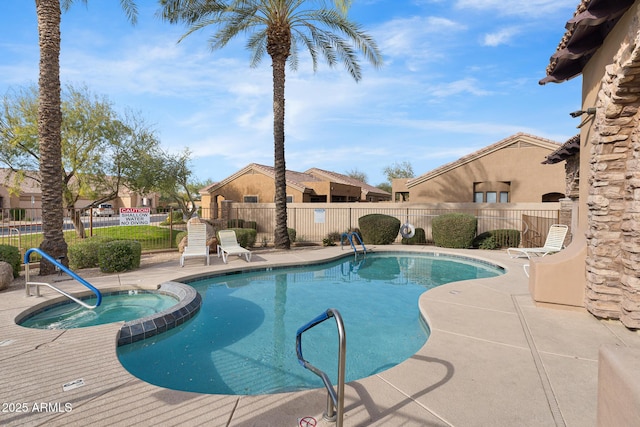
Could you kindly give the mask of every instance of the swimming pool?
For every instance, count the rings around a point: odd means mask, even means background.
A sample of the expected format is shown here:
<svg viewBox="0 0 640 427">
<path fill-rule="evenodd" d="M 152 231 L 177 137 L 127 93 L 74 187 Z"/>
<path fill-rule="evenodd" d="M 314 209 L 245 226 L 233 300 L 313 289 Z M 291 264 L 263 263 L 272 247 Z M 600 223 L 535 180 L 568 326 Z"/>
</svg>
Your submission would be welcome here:
<svg viewBox="0 0 640 427">
<path fill-rule="evenodd" d="M 491 277 L 504 273 L 499 267 L 467 258 L 411 253 L 368 254 L 364 259 L 346 258 L 318 265 L 219 276 L 190 282 L 202 297 L 201 310 L 192 320 L 173 330 L 149 339 L 118 348 L 118 356 L 123 366 L 134 375 L 155 385 L 179 390 L 218 394 L 254 395 L 322 387 L 321 379 L 298 365 L 295 350 L 295 337 L 297 329 L 329 308 L 338 309 L 344 321 L 347 341 L 347 382 L 369 376 L 394 366 L 416 353 L 426 341 L 429 332 L 419 313 L 418 298 L 426 290 L 445 283 L 475 278 Z M 334 382 L 336 376 L 338 340 L 336 326 L 328 322 L 307 331 L 304 336 L 305 359 L 325 371 Z"/>
</svg>

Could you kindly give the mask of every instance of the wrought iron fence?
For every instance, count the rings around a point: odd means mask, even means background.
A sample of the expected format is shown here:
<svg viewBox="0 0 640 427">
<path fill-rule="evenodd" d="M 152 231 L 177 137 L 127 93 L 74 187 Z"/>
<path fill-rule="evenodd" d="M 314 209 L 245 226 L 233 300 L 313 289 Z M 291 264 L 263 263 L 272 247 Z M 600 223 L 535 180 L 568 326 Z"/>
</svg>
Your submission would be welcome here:
<svg viewBox="0 0 640 427">
<path fill-rule="evenodd" d="M 341 204 L 290 204 L 287 209 L 288 226 L 296 231 L 297 241 L 314 242 L 321 242 L 331 233 L 340 233 L 358 227 L 358 219 L 364 215 L 376 213 L 397 217 L 402 224 L 408 222 L 416 228 L 423 228 L 428 242 L 432 241 L 432 220 L 445 213 L 465 213 L 475 216 L 478 221 L 477 234 L 500 229 L 514 229 L 520 231 L 523 244 L 535 244 L 540 238 L 533 240 L 527 237 L 534 234 L 540 236 L 544 242 L 549 223 L 559 222 L 559 205 L 555 203 L 523 204 L 512 207 L 471 204 L 456 204 L 446 208 L 440 204 L 434 207 L 384 204 L 354 204 L 346 207 Z M 271 204 L 253 204 L 233 203 L 229 215 L 230 220 L 252 221 L 256 223 L 258 233 L 256 245 L 267 244 L 273 241 L 275 225 L 275 207 Z M 202 218 L 208 218 L 208 211 L 202 210 Z M 402 240 L 398 235 L 397 242 Z"/>
<path fill-rule="evenodd" d="M 474 215 L 478 220 L 478 234 L 499 229 L 518 229 L 522 236 L 521 241 L 524 246 L 535 246 L 544 241 L 549 225 L 559 220 L 559 207 L 554 202 L 527 207 L 493 207 L 486 205 L 464 204 L 448 207 L 411 206 L 407 204 L 294 204 L 288 205 L 288 226 L 296 231 L 296 241 L 320 243 L 331 233 L 340 233 L 358 227 L 358 218 L 368 214 L 377 213 L 396 217 L 403 223 L 409 223 L 424 230 L 427 242 L 432 242 L 432 220 L 440 215 L 454 212 Z M 64 218 L 64 235 L 68 244 L 72 245 L 81 240 L 79 228 L 84 228 L 85 237 L 100 236 L 140 241 L 144 252 L 162 249 L 177 248 L 176 235 L 186 229 L 186 219 L 177 210 L 162 211 L 152 210 L 149 226 L 120 226 L 119 216 L 95 216 L 90 214 L 78 217 L 75 222 L 68 216 Z M 0 244 L 16 245 L 23 254 L 29 248 L 38 247 L 42 241 L 42 215 L 39 209 L 0 209 Z M 275 208 L 273 204 L 251 204 L 233 203 L 229 213 L 229 220 L 254 221 L 257 227 L 256 246 L 266 246 L 273 243 L 275 224 Z M 202 218 L 210 220 L 210 212 L 203 208 L 199 213 Z M 398 235 L 397 242 L 402 239 Z"/>
<path fill-rule="evenodd" d="M 90 211 L 85 214 L 78 212 L 75 221 L 68 215 L 63 218 L 63 232 L 68 245 L 72 245 L 85 237 L 98 236 L 106 236 L 116 239 L 135 240 L 140 242 L 145 252 L 161 249 L 176 248 L 176 235 L 187 228 L 181 214 L 175 215 L 173 210 L 165 211 L 152 210 L 149 225 L 140 225 L 128 226 L 120 225 L 120 215 L 116 212 L 110 216 L 98 216 Z M 23 254 L 29 248 L 38 247 L 43 240 L 42 219 L 42 213 L 40 209 L 0 209 L 0 244 L 16 246 Z"/>
</svg>

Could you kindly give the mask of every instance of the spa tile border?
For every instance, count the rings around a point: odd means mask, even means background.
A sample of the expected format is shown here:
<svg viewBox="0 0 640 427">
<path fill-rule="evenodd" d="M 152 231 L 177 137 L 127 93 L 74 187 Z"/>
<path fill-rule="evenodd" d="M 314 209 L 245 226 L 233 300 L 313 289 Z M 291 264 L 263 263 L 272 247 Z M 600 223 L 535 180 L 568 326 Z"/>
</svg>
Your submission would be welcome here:
<svg viewBox="0 0 640 427">
<path fill-rule="evenodd" d="M 200 294 L 192 287 L 182 283 L 176 282 L 164 282 L 159 287 L 157 292 L 173 296 L 177 298 L 179 303 L 173 306 L 168 309 L 155 314 L 127 322 L 121 327 L 117 342 L 118 347 L 143 340 L 172 329 L 182 324 L 193 317 L 200 309 L 202 301 Z"/>
</svg>

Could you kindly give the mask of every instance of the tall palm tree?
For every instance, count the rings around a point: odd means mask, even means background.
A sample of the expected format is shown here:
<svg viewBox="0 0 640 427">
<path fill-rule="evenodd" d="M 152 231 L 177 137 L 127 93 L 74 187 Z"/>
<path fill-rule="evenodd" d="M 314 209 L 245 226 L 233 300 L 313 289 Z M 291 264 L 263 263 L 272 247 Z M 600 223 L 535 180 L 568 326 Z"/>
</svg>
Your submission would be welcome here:
<svg viewBox="0 0 640 427">
<path fill-rule="evenodd" d="M 318 55 L 322 55 L 331 67 L 340 59 L 356 82 L 361 79 L 361 70 L 357 55 L 359 50 L 369 62 L 375 66 L 381 65 L 382 59 L 375 41 L 346 16 L 352 0 L 334 0 L 331 7 L 323 0 L 160 0 L 162 18 L 172 23 L 182 22 L 190 26 L 180 40 L 192 33 L 210 25 L 217 27 L 210 41 L 211 49 L 220 49 L 239 34 L 248 34 L 246 47 L 252 52 L 252 66 L 257 66 L 266 52 L 271 57 L 273 86 L 273 116 L 276 223 L 274 240 L 276 248 L 289 249 L 290 243 L 287 228 L 286 193 L 285 136 L 284 130 L 285 108 L 285 68 L 287 60 L 294 71 L 298 64 L 298 49 L 300 44 L 309 51 L 315 72 L 317 68 Z M 315 4 L 316 8 L 304 7 L 311 3 Z"/>
<path fill-rule="evenodd" d="M 38 126 L 40 171 L 41 177 L 43 241 L 39 247 L 54 258 L 66 257 L 67 245 L 64 239 L 63 228 L 64 215 L 63 210 L 63 178 L 61 144 L 61 128 L 62 116 L 61 109 L 60 54 L 60 33 L 61 11 L 69 8 L 74 0 L 35 0 L 38 26 L 40 56 L 39 69 Z M 120 0 L 121 5 L 131 22 L 135 23 L 137 12 L 134 0 Z M 41 275 L 54 273 L 55 266 L 43 261 L 40 270 Z M 85 4 L 88 0 L 80 0 Z"/>
</svg>

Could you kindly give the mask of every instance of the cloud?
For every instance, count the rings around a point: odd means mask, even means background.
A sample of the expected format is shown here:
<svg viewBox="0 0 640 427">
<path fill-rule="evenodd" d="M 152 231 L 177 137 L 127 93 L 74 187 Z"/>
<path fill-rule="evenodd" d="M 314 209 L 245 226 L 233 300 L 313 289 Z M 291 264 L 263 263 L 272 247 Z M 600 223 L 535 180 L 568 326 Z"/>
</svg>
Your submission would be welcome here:
<svg viewBox="0 0 640 427">
<path fill-rule="evenodd" d="M 463 79 L 438 85 L 429 90 L 429 95 L 438 98 L 448 98 L 452 96 L 467 93 L 476 96 L 486 96 L 491 94 L 491 92 L 480 88 L 480 83 L 474 78 L 465 78 Z"/>
<path fill-rule="evenodd" d="M 483 45 L 491 47 L 495 47 L 500 45 L 507 44 L 511 41 L 514 36 L 520 33 L 520 29 L 515 27 L 508 27 L 492 33 L 484 35 L 483 40 Z"/>
<path fill-rule="evenodd" d="M 476 0 L 456 0 L 455 7 L 459 9 L 473 9 L 483 11 L 494 11 L 501 15 L 529 17 L 544 17 L 549 15 L 569 8 L 575 11 L 577 0 Z"/>
<path fill-rule="evenodd" d="M 389 58 L 393 61 L 400 59 L 413 71 L 417 71 L 424 62 L 433 62 L 446 55 L 446 46 L 452 45 L 452 34 L 466 31 L 466 26 L 446 18 L 430 16 L 414 16 L 407 18 L 397 18 L 389 21 L 370 31 L 374 38 L 379 41 L 379 46 L 385 58 Z"/>
</svg>

